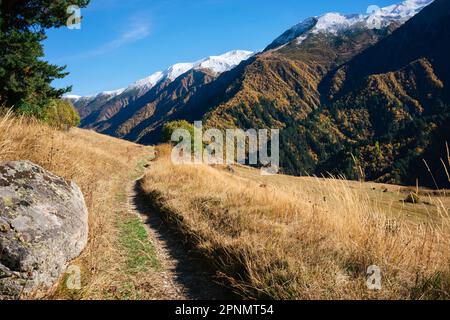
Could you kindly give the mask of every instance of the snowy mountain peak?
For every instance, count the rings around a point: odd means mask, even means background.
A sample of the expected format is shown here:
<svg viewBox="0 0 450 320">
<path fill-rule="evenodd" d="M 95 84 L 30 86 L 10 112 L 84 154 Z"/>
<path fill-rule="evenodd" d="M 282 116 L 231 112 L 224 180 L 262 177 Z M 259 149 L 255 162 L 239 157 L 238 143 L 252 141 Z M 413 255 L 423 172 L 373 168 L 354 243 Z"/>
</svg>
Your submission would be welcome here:
<svg viewBox="0 0 450 320">
<path fill-rule="evenodd" d="M 119 89 L 110 91 L 104 91 L 98 94 L 98 96 L 100 96 L 113 97 L 119 95 L 125 91 L 125 88 L 123 88 Z"/>
<path fill-rule="evenodd" d="M 360 14 L 344 15 L 337 13 L 328 13 L 322 16 L 318 17 L 318 21 L 312 31 L 313 33 L 326 32 L 335 34 L 342 30 L 344 30 L 354 26 L 359 26 L 371 29 L 378 29 L 387 26 L 393 22 L 404 23 L 415 15 L 426 6 L 432 3 L 435 0 L 407 0 L 402 3 L 381 8 L 374 6 L 369 7 L 365 15 Z"/>
<path fill-rule="evenodd" d="M 208 69 L 214 72 L 218 73 L 222 73 L 230 70 L 235 67 L 243 61 L 249 59 L 253 54 L 253 52 L 247 51 L 238 50 L 234 50 L 218 56 L 211 56 L 203 60 L 201 60 L 194 65 L 194 69 Z"/>
<path fill-rule="evenodd" d="M 346 15 L 338 13 L 327 13 L 321 16 L 308 18 L 302 22 L 285 32 L 270 45 L 268 46 L 267 50 L 279 48 L 297 39 L 298 45 L 307 38 L 309 34 L 327 33 L 332 34 L 337 34 L 341 31 L 354 27 L 358 27 L 370 29 L 379 29 L 387 26 L 394 22 L 402 24 L 404 23 L 434 1 L 435 0 L 406 0 L 401 3 L 381 8 L 376 6 L 370 6 L 367 10 L 367 14 L 352 14 Z"/>
<path fill-rule="evenodd" d="M 285 32 L 279 37 L 272 42 L 267 48 L 266 50 L 274 49 L 284 45 L 307 33 L 309 31 L 317 24 L 317 17 L 311 17 L 304 20 L 290 29 Z"/>
<path fill-rule="evenodd" d="M 194 63 L 178 63 L 168 68 L 165 73 L 165 77 L 170 80 L 172 81 L 190 70 L 194 67 Z"/>
<path fill-rule="evenodd" d="M 318 17 L 316 24 L 312 30 L 313 33 L 325 32 L 332 33 L 336 33 L 341 30 L 346 29 L 354 25 L 362 20 L 364 16 L 362 15 L 343 15 L 339 13 L 328 13 Z"/>
<path fill-rule="evenodd" d="M 127 90 L 134 88 L 151 88 L 157 84 L 163 77 L 164 73 L 160 71 L 159 71 L 143 79 L 137 81 L 128 87 Z"/>
<path fill-rule="evenodd" d="M 230 70 L 235 67 L 240 63 L 253 55 L 253 52 L 240 50 L 234 50 L 218 56 L 211 56 L 192 63 L 182 63 L 176 64 L 170 67 L 166 72 L 167 78 L 173 81 L 181 75 L 193 69 L 196 70 L 207 69 L 216 73 L 222 73 Z"/>
<path fill-rule="evenodd" d="M 117 96 L 133 90 L 147 91 L 149 90 L 162 81 L 173 81 L 183 74 L 191 70 L 207 69 L 216 73 L 222 73 L 231 70 L 243 61 L 251 57 L 254 53 L 249 51 L 237 50 L 233 50 L 221 55 L 208 57 L 195 62 L 187 63 L 179 63 L 171 66 L 165 71 L 159 71 L 145 78 L 135 82 L 126 88 L 112 91 L 105 91 L 93 96 L 85 97 L 70 95 L 64 97 L 75 102 L 80 99 L 94 99 L 100 97 L 107 97 L 108 99 L 112 99 Z"/>
</svg>

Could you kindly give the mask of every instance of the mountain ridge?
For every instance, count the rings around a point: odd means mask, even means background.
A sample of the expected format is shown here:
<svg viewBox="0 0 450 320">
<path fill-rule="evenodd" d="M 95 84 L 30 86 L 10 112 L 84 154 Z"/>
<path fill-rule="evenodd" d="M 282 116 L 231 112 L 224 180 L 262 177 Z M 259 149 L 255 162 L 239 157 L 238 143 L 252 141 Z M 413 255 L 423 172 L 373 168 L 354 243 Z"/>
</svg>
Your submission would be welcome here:
<svg viewBox="0 0 450 320">
<path fill-rule="evenodd" d="M 239 64 L 240 62 L 249 58 L 255 53 L 251 51 L 241 50 L 233 50 L 217 56 L 211 56 L 193 62 L 181 63 L 177 63 L 169 67 L 164 71 L 157 71 L 149 76 L 136 81 L 125 88 L 108 91 L 103 91 L 93 95 L 85 96 L 70 94 L 65 96 L 66 98 L 71 100 L 74 102 L 81 98 L 89 99 L 101 96 L 109 96 L 114 97 L 128 90 L 137 89 L 150 89 L 161 81 L 168 80 L 174 80 L 183 74 L 193 69 L 206 69 L 218 73 L 222 73 L 231 69 Z"/>
<path fill-rule="evenodd" d="M 381 8 L 374 6 L 370 6 L 367 14 L 343 14 L 335 12 L 331 12 L 318 16 L 308 18 L 286 31 L 272 42 L 265 50 L 274 50 L 296 40 L 299 45 L 309 34 L 326 33 L 338 34 L 340 32 L 353 28 L 357 28 L 380 29 L 387 26 L 392 23 L 396 23 L 403 24 L 418 13 L 418 12 L 435 0 L 406 0 L 400 3 Z"/>
</svg>

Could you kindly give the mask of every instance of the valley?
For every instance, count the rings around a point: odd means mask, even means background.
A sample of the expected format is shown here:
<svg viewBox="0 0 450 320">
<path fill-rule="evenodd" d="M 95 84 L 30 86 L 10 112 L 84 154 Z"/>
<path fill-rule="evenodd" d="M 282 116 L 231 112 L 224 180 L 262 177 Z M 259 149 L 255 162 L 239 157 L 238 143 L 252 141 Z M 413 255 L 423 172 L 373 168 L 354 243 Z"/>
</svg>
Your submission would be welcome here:
<svg viewBox="0 0 450 320">
<path fill-rule="evenodd" d="M 176 120 L 203 121 L 208 128 L 228 129 L 272 128 L 281 130 L 280 155 L 281 168 L 284 173 L 298 176 L 327 174 L 342 175 L 351 180 L 364 179 L 377 182 L 410 185 L 418 184 L 432 188 L 450 188 L 441 160 L 445 155 L 445 143 L 450 140 L 448 127 L 449 123 L 448 66 L 445 60 L 450 53 L 448 44 L 449 34 L 445 24 L 450 15 L 450 9 L 446 1 L 427 1 L 409 0 L 399 4 L 383 8 L 380 12 L 367 15 L 345 15 L 331 13 L 308 19 L 288 30 L 263 50 L 253 55 L 245 51 L 234 51 L 220 56 L 202 60 L 209 63 L 188 64 L 188 72 L 181 71 L 174 76 L 153 82 L 136 94 L 129 90 L 70 99 L 82 114 L 82 127 L 92 128 L 103 133 L 148 145 L 162 142 L 161 130 L 165 123 Z M 218 68 L 208 61 L 232 59 L 227 68 Z M 423 161 L 427 163 L 436 178 L 432 179 Z M 393 57 L 385 56 L 384 52 L 391 52 Z"/>
</svg>

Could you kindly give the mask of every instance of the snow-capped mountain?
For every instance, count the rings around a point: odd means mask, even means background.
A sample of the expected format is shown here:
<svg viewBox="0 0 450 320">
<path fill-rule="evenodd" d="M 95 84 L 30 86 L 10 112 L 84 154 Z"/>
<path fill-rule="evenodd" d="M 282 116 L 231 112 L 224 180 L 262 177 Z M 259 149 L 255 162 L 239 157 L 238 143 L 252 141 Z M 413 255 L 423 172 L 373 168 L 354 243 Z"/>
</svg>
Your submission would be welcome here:
<svg viewBox="0 0 450 320">
<path fill-rule="evenodd" d="M 369 6 L 367 14 L 355 14 L 327 13 L 320 16 L 308 18 L 288 30 L 270 44 L 265 50 L 276 49 L 294 41 L 299 45 L 312 34 L 325 33 L 336 35 L 340 32 L 353 28 L 359 28 L 376 29 L 385 27 L 394 22 L 400 24 L 404 23 L 414 16 L 424 8 L 435 0 L 406 0 L 399 4 L 396 4 L 381 8 L 374 6 Z M 242 62 L 255 54 L 253 52 L 241 50 L 234 50 L 218 56 L 212 56 L 193 62 L 182 63 L 174 64 L 164 71 L 158 71 L 147 77 L 137 81 L 127 87 L 111 91 L 106 91 L 90 96 L 67 95 L 66 98 L 74 102 L 83 102 L 83 104 L 89 103 L 99 98 L 103 101 L 110 100 L 120 95 L 134 91 L 146 92 L 159 83 L 165 81 L 173 81 L 183 74 L 191 70 L 206 69 L 219 74 L 231 70 Z"/>
<path fill-rule="evenodd" d="M 194 62 L 186 63 L 180 63 L 173 65 L 164 71 L 158 71 L 148 77 L 135 82 L 126 88 L 124 88 L 112 91 L 105 91 L 95 95 L 85 97 L 74 95 L 67 95 L 66 98 L 73 101 L 86 100 L 86 102 L 92 101 L 97 98 L 108 99 L 112 99 L 124 93 L 137 90 L 140 91 L 147 91 L 149 90 L 159 83 L 165 81 L 173 81 L 183 74 L 191 70 L 198 70 L 205 69 L 218 74 L 231 70 L 243 61 L 251 57 L 254 53 L 249 51 L 239 50 L 234 50 L 218 56 L 211 56 Z"/>
<path fill-rule="evenodd" d="M 216 73 L 222 73 L 230 70 L 243 61 L 249 59 L 253 54 L 253 52 L 240 50 L 234 50 L 218 56 L 211 56 L 195 62 L 179 63 L 171 66 L 165 71 L 159 71 L 146 78 L 136 82 L 128 88 L 126 90 L 145 87 L 148 90 L 160 82 L 167 80 L 172 81 L 174 80 L 183 74 L 193 69 L 197 70 L 202 69 L 207 69 Z"/>
<path fill-rule="evenodd" d="M 238 50 L 234 50 L 218 56 L 211 56 L 192 63 L 182 63 L 176 64 L 170 67 L 165 73 L 165 78 L 169 79 L 173 81 L 181 75 L 192 69 L 196 70 L 205 69 L 212 71 L 216 73 L 222 73 L 230 70 L 237 66 L 241 62 L 250 58 L 254 52 Z"/>
<path fill-rule="evenodd" d="M 107 101 L 123 93 L 126 89 L 121 89 L 101 92 L 95 95 L 86 96 L 72 95 L 68 95 L 64 96 L 64 98 L 74 103 L 76 102 L 81 105 L 86 105 L 92 102 L 93 101 L 99 99 L 97 100 Z"/>
<path fill-rule="evenodd" d="M 425 7 L 432 3 L 435 0 L 406 0 L 401 3 L 381 8 L 374 6 L 369 6 L 367 14 L 352 14 L 346 15 L 339 13 L 327 13 L 320 16 L 308 18 L 285 32 L 268 46 L 267 50 L 278 48 L 296 40 L 298 45 L 305 40 L 310 34 L 327 33 L 335 35 L 342 31 L 352 28 L 381 29 L 395 22 L 399 24 L 403 24 L 418 13 Z"/>
</svg>

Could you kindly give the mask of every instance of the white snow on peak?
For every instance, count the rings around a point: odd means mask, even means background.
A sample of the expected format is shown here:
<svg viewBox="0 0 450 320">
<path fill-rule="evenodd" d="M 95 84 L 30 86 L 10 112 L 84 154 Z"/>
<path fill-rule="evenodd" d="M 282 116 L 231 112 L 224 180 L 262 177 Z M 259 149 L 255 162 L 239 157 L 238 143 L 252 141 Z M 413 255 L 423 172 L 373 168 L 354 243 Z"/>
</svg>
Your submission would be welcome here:
<svg viewBox="0 0 450 320">
<path fill-rule="evenodd" d="M 183 74 L 194 68 L 194 63 L 178 63 L 168 68 L 165 73 L 165 77 L 170 80 L 172 81 L 174 80 Z"/>
<path fill-rule="evenodd" d="M 242 62 L 250 58 L 254 53 L 249 51 L 235 50 L 218 56 L 211 56 L 198 62 L 194 67 L 196 69 L 208 69 L 217 73 L 222 73 L 231 70 Z"/>
<path fill-rule="evenodd" d="M 377 15 L 383 17 L 388 17 L 403 20 L 408 20 L 416 14 L 422 9 L 432 3 L 435 0 L 406 0 L 399 4 L 396 4 L 382 8 L 379 11 L 375 10 L 371 15 Z"/>
<path fill-rule="evenodd" d="M 102 96 L 111 97 L 111 98 L 116 96 L 119 95 L 125 91 L 125 88 L 120 88 L 122 89 L 119 89 L 111 91 L 104 91 L 98 94 L 97 96 Z"/>
<path fill-rule="evenodd" d="M 309 31 L 315 26 L 317 22 L 317 18 L 313 17 L 310 17 L 301 22 L 288 30 L 270 44 L 267 49 L 279 48 L 287 44 L 300 36 L 304 35 Z"/>
<path fill-rule="evenodd" d="M 128 88 L 140 88 L 144 86 L 148 89 L 150 89 L 160 82 L 165 80 L 172 81 L 188 71 L 193 70 L 207 69 L 217 73 L 222 73 L 231 70 L 243 61 L 249 59 L 253 54 L 253 52 L 240 50 L 234 50 L 218 56 L 211 56 L 194 62 L 178 63 L 171 66 L 166 71 L 159 71 L 144 79 L 138 81 Z"/>
<path fill-rule="evenodd" d="M 64 98 L 72 100 L 78 100 L 82 98 L 82 96 L 76 95 L 65 95 Z"/>
<path fill-rule="evenodd" d="M 310 34 L 324 33 L 337 34 L 341 31 L 354 27 L 360 27 L 370 29 L 377 29 L 385 27 L 394 22 L 400 23 L 404 23 L 421 11 L 425 7 L 432 3 L 435 0 L 406 0 L 398 4 L 396 4 L 381 8 L 376 6 L 370 6 L 367 10 L 367 14 L 350 14 L 346 15 L 338 13 L 327 13 L 321 16 L 308 18 L 284 33 L 271 44 L 267 49 L 278 49 L 294 40 L 300 45 Z"/>
<path fill-rule="evenodd" d="M 318 18 L 317 22 L 312 31 L 314 33 L 325 32 L 332 33 L 336 33 L 342 29 L 346 29 L 352 26 L 361 21 L 363 15 L 342 15 L 338 13 L 328 13 L 323 15 Z"/>
<path fill-rule="evenodd" d="M 112 91 L 105 91 L 93 96 L 83 97 L 73 95 L 71 96 L 66 96 L 66 98 L 77 100 L 82 99 L 91 99 L 108 97 L 106 98 L 111 99 L 117 96 L 132 90 L 149 90 L 162 81 L 173 81 L 183 74 L 191 70 L 207 69 L 217 73 L 222 73 L 231 70 L 243 61 L 249 59 L 253 54 L 253 52 L 240 50 L 234 50 L 218 56 L 212 56 L 195 62 L 185 63 L 179 63 L 171 66 L 165 71 L 159 71 L 145 78 L 135 82 L 126 88 L 124 88 Z"/>
<path fill-rule="evenodd" d="M 150 89 L 153 87 L 164 77 L 164 73 L 160 71 L 159 71 L 143 79 L 137 81 L 128 87 L 126 90 L 129 90 L 135 88 L 145 88 Z"/>
<path fill-rule="evenodd" d="M 367 14 L 360 14 L 344 15 L 337 13 L 328 13 L 319 17 L 317 22 L 312 31 L 314 33 L 325 32 L 335 34 L 342 30 L 350 28 L 354 26 L 359 26 L 371 29 L 378 29 L 387 26 L 393 22 L 404 23 L 414 16 L 426 6 L 432 3 L 435 0 L 406 0 L 401 3 L 381 8 L 374 6 L 369 6 Z"/>
<path fill-rule="evenodd" d="M 249 59 L 253 54 L 253 52 L 240 50 L 234 50 L 218 56 L 211 56 L 192 63 L 182 63 L 176 64 L 170 67 L 166 72 L 167 78 L 173 81 L 181 75 L 191 70 L 207 69 L 216 73 L 222 73 L 231 70 L 243 61 Z"/>
<path fill-rule="evenodd" d="M 124 88 L 111 91 L 104 91 L 94 95 L 85 96 L 73 95 L 65 95 L 64 98 L 74 101 L 74 102 L 83 101 L 86 103 L 93 101 L 98 98 L 105 99 L 108 101 L 121 94 L 127 89 Z"/>
</svg>

